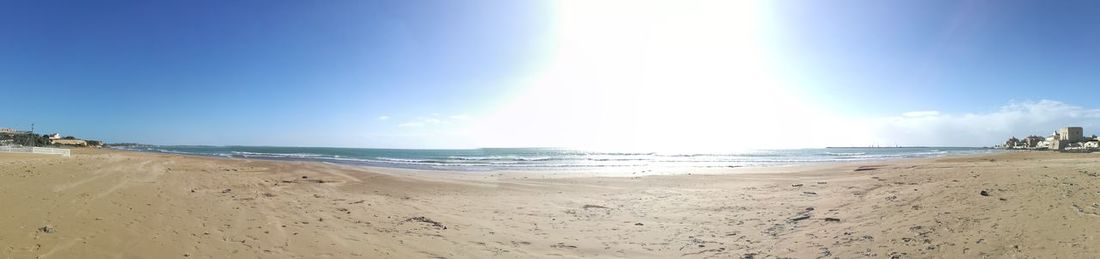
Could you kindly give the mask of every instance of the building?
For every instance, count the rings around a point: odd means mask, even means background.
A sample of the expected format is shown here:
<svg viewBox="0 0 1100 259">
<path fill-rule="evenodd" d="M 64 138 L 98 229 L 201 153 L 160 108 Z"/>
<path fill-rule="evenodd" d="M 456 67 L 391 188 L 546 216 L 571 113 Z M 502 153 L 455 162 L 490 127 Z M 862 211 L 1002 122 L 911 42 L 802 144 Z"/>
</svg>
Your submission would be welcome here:
<svg viewBox="0 0 1100 259">
<path fill-rule="evenodd" d="M 1094 139 L 1082 143 L 1082 147 L 1086 149 L 1093 150 L 1100 149 L 1100 140 Z"/>
<path fill-rule="evenodd" d="M 1076 150 L 1100 150 L 1100 139 L 1093 137 L 1084 137 L 1082 127 L 1065 127 L 1054 131 L 1047 137 L 1032 135 L 1019 139 L 1012 137 L 1004 142 L 1003 148 L 1010 149 L 1026 149 L 1041 150 L 1046 149 L 1064 151 L 1068 148 Z M 1097 141 L 1094 143 L 1087 143 L 1091 141 Z"/>
<path fill-rule="evenodd" d="M 0 133 L 11 134 L 15 134 L 17 131 L 15 129 L 9 128 L 0 128 Z"/>
<path fill-rule="evenodd" d="M 1051 136 L 1047 138 L 1048 144 L 1048 148 L 1054 150 L 1064 150 L 1068 147 L 1079 147 L 1081 146 L 1080 142 L 1088 141 L 1083 135 L 1083 127 L 1065 127 L 1054 132 Z"/>
<path fill-rule="evenodd" d="M 1061 146 L 1061 142 L 1059 141 L 1061 137 L 1058 131 L 1055 131 L 1049 136 L 1045 138 L 1045 144 L 1046 148 L 1056 150 L 1060 150 Z"/>
<path fill-rule="evenodd" d="M 1056 134 L 1046 138 L 1034 135 L 1031 135 L 1024 138 L 1020 139 L 1013 137 L 1007 140 L 1002 146 L 1003 148 L 1010 149 L 1049 149 L 1052 145 L 1058 138 Z"/>
<path fill-rule="evenodd" d="M 54 133 L 49 135 L 49 139 L 52 140 L 60 139 L 62 138 L 60 134 L 58 133 Z"/>
<path fill-rule="evenodd" d="M 1083 135 L 1083 127 L 1065 127 L 1067 128 L 1062 128 L 1057 132 L 1060 140 L 1070 142 L 1077 142 L 1086 141 Z"/>
<path fill-rule="evenodd" d="M 50 142 L 51 145 L 62 145 L 81 146 L 87 146 L 88 144 L 85 140 L 73 139 L 51 139 Z"/>
</svg>

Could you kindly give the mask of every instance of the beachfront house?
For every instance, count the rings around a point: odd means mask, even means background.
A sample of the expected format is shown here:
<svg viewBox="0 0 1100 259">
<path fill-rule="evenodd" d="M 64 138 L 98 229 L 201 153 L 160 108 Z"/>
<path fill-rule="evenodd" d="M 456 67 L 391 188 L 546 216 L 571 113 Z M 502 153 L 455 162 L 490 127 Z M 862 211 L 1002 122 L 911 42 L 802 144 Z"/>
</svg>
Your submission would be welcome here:
<svg viewBox="0 0 1100 259">
<path fill-rule="evenodd" d="M 1087 141 L 1082 144 L 1083 147 L 1089 150 L 1096 150 L 1100 149 L 1100 140 L 1098 140 L 1094 138 Z"/>
<path fill-rule="evenodd" d="M 1031 149 L 1032 148 L 1036 148 L 1041 146 L 1040 143 L 1046 140 L 1042 137 L 1034 135 L 1030 135 L 1022 140 L 1022 144 L 1027 148 Z"/>
<path fill-rule="evenodd" d="M 1059 145 L 1060 145 L 1059 141 L 1060 137 L 1058 133 L 1058 131 L 1056 131 L 1049 136 L 1045 138 L 1043 147 L 1044 146 L 1049 149 L 1059 150 Z"/>
<path fill-rule="evenodd" d="M 1033 135 L 1020 139 L 1013 137 L 1007 140 L 1003 146 L 1005 149 L 1035 149 L 1039 150 L 1046 149 L 1064 151 L 1100 150 L 1100 140 L 1094 135 L 1091 137 L 1084 137 L 1082 127 L 1065 127 L 1054 131 L 1046 138 Z"/>
<path fill-rule="evenodd" d="M 1062 139 L 1055 139 L 1050 142 L 1050 143 L 1048 147 L 1049 149 L 1056 150 L 1062 150 L 1066 147 L 1069 142 L 1061 140 Z"/>
</svg>

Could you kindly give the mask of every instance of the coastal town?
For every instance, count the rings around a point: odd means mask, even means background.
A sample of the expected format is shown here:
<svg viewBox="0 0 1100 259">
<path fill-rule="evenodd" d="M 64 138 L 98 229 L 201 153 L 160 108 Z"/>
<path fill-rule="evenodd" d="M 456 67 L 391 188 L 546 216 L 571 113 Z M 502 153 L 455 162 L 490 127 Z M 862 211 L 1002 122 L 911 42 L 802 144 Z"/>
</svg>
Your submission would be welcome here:
<svg viewBox="0 0 1100 259">
<path fill-rule="evenodd" d="M 0 128 L 0 146 L 11 146 L 42 147 L 50 146 L 59 147 L 103 147 L 103 141 L 79 139 L 73 136 L 63 136 L 59 133 L 55 133 L 42 135 L 37 134 L 29 130 L 19 130 L 12 128 Z"/>
<path fill-rule="evenodd" d="M 1100 138 L 1094 135 L 1088 137 L 1084 136 L 1082 127 L 1065 127 L 1055 131 L 1047 137 L 1032 135 L 1022 138 L 1011 137 L 1002 144 L 996 146 L 1000 148 L 1018 150 L 1048 150 L 1066 152 L 1087 152 L 1100 151 Z"/>
</svg>

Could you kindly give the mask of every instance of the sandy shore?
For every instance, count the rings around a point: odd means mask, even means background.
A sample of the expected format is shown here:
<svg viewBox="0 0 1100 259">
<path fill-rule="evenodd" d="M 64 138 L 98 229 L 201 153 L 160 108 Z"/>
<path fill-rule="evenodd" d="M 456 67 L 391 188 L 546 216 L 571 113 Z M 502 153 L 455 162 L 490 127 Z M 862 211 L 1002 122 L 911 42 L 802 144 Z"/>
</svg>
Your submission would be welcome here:
<svg viewBox="0 0 1100 259">
<path fill-rule="evenodd" d="M 732 169 L 723 174 L 628 177 L 545 177 L 530 173 L 444 173 L 363 168 L 317 163 L 211 158 L 101 150 L 79 150 L 71 157 L 0 154 L 0 257 L 7 258 L 569 258 L 581 257 L 676 258 L 834 258 L 1023 257 L 1068 258 L 1100 257 L 1100 155 L 1020 152 L 938 159 L 907 160 L 870 164 L 842 164 L 762 169 Z"/>
</svg>

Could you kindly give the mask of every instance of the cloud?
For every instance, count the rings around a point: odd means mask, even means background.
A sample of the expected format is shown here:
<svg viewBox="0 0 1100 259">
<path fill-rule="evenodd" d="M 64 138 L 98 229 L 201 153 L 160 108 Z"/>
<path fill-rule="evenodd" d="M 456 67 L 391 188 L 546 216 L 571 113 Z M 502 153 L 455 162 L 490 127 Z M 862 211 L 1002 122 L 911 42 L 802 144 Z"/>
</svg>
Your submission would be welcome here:
<svg viewBox="0 0 1100 259">
<path fill-rule="evenodd" d="M 940 115 L 940 112 L 936 111 L 915 111 L 911 112 L 907 112 L 902 114 L 902 116 L 907 117 L 919 117 L 936 116 Z"/>
<path fill-rule="evenodd" d="M 403 123 L 397 125 L 398 127 L 407 128 L 419 128 L 444 124 L 448 124 L 448 122 L 437 118 L 429 117 L 421 117 L 416 120 Z"/>
<path fill-rule="evenodd" d="M 407 128 L 416 127 L 422 127 L 424 124 L 420 122 L 405 122 L 407 123 L 403 123 L 396 125 L 399 127 Z"/>
<path fill-rule="evenodd" d="M 721 151 L 760 148 L 785 148 L 843 146 L 993 146 L 1012 136 L 1047 135 L 1060 127 L 1075 126 L 1084 127 L 1086 136 L 1100 132 L 1100 109 L 1083 107 L 1052 100 L 1012 102 L 985 112 L 956 113 L 931 110 L 906 112 L 890 116 L 866 117 L 839 116 L 814 106 L 759 116 L 743 112 L 732 112 L 725 116 L 650 116 L 622 117 L 619 112 L 599 113 L 606 110 L 586 107 L 562 111 L 549 103 L 545 106 L 556 109 L 508 109 L 509 113 L 476 116 L 456 115 L 428 115 L 399 124 L 395 136 L 425 147 L 490 147 L 551 146 L 608 148 L 633 147 L 660 150 L 665 147 L 695 150 L 710 149 Z M 716 109 L 723 111 L 739 111 L 735 109 Z M 741 110 L 756 111 L 763 108 Z"/>
<path fill-rule="evenodd" d="M 390 119 L 390 117 L 385 115 L 381 115 L 383 116 L 379 116 L 375 119 L 380 120 L 386 120 Z"/>
<path fill-rule="evenodd" d="M 980 113 L 946 114 L 928 111 L 904 113 L 900 116 L 876 118 L 863 121 L 863 126 L 870 129 L 870 137 L 865 145 L 911 145 L 934 146 L 992 146 L 1012 136 L 1040 135 L 1045 136 L 1059 128 L 1071 126 L 1085 127 L 1086 136 L 1100 130 L 1100 109 L 1082 107 L 1051 100 L 1011 102 L 994 112 Z"/>
<path fill-rule="evenodd" d="M 417 119 L 399 124 L 396 126 L 403 128 L 428 128 L 432 127 L 441 128 L 450 128 L 442 126 L 452 126 L 459 125 L 465 122 L 472 120 L 472 116 L 465 114 L 459 114 L 443 117 L 438 113 L 432 113 L 428 116 L 417 117 Z"/>
</svg>

